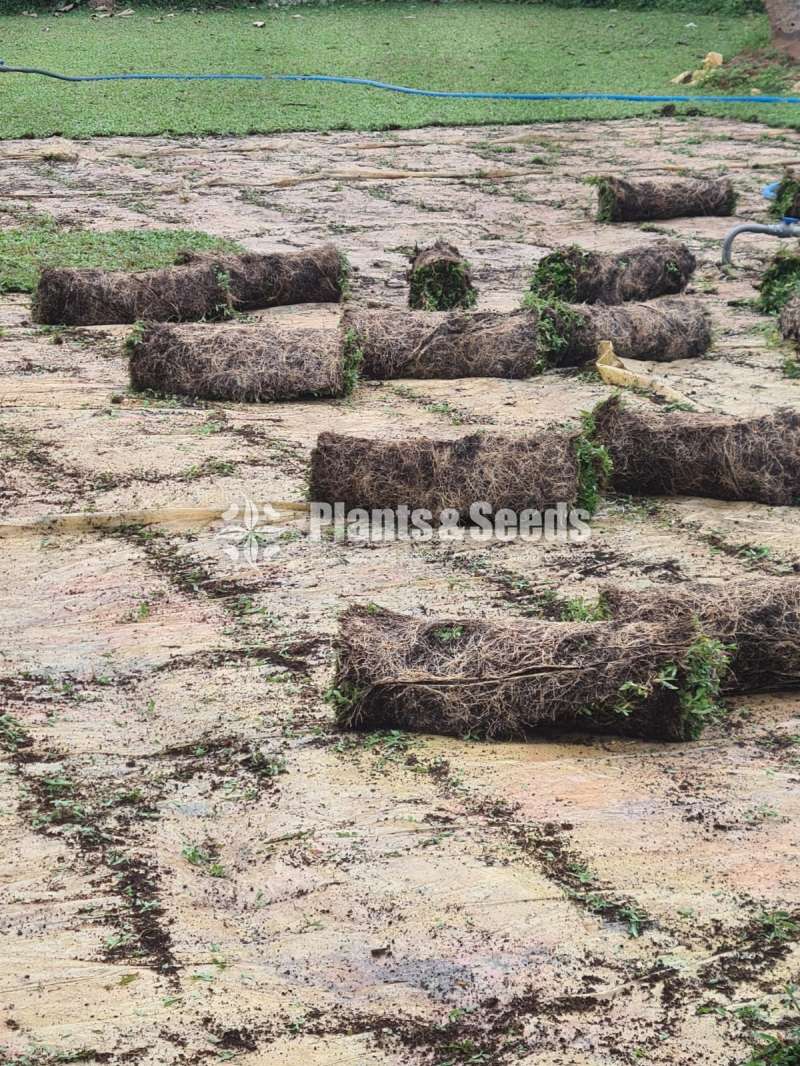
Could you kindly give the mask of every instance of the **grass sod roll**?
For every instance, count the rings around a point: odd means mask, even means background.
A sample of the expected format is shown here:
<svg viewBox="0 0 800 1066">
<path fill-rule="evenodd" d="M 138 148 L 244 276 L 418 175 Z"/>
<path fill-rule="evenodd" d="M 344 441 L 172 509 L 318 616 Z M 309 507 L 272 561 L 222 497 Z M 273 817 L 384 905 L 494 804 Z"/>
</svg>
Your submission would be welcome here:
<svg viewBox="0 0 800 1066">
<path fill-rule="evenodd" d="M 780 312 L 779 321 L 779 328 L 781 335 L 784 339 L 792 341 L 800 346 L 800 295 L 793 297 L 787 301 Z"/>
<path fill-rule="evenodd" d="M 247 253 L 239 255 L 191 252 L 181 256 L 174 266 L 133 273 L 92 269 L 49 268 L 42 271 L 33 302 L 33 318 L 37 323 L 56 325 L 97 325 L 143 321 L 173 322 L 229 319 L 238 312 L 286 304 L 340 301 L 347 274 L 346 260 L 334 245 L 328 244 L 300 252 L 267 254 Z"/>
<path fill-rule="evenodd" d="M 493 312 L 359 311 L 346 310 L 341 318 L 344 335 L 363 352 L 362 376 L 369 379 L 384 380 L 403 377 L 448 379 L 474 376 L 515 379 L 525 379 L 541 370 L 537 315 L 524 310 L 510 313 Z"/>
<path fill-rule="evenodd" d="M 546 366 L 578 366 L 596 360 L 600 341 L 611 341 L 619 358 L 665 362 L 698 357 L 706 352 L 711 345 L 712 337 L 708 318 L 701 304 L 685 298 L 666 298 L 646 303 L 576 305 L 555 299 L 543 300 L 529 292 L 524 301 L 525 307 L 538 310 L 540 335 L 539 348 L 540 360 Z"/>
<path fill-rule="evenodd" d="M 131 385 L 136 390 L 147 390 L 166 395 L 183 395 L 201 399 L 247 402 L 265 402 L 317 397 L 338 397 L 349 393 L 357 378 L 357 352 L 343 352 L 336 331 L 320 329 L 235 325 L 179 325 L 156 323 L 136 327 L 127 341 Z"/>
<path fill-rule="evenodd" d="M 486 502 L 494 511 L 507 508 L 519 515 L 528 510 L 544 511 L 560 504 L 575 505 L 593 514 L 611 471 L 610 460 L 603 446 L 592 439 L 591 415 L 582 430 L 543 429 L 532 437 L 507 437 L 478 433 L 455 440 L 416 438 L 389 441 L 368 439 L 330 432 L 321 433 L 312 452 L 309 499 L 323 503 L 343 503 L 348 511 L 359 507 L 368 511 L 405 506 L 430 511 L 435 523 L 442 510 L 455 509 L 466 524 L 473 502 Z"/>
<path fill-rule="evenodd" d="M 467 309 L 473 307 L 477 300 L 477 292 L 474 286 L 469 264 L 454 245 L 438 240 L 431 247 L 415 250 L 408 273 L 409 289 L 409 299 L 408 304 L 411 309 L 434 311 L 438 310 Z"/>
<path fill-rule="evenodd" d="M 794 172 L 787 172 L 781 180 L 776 191 L 776 198 L 770 202 L 769 213 L 775 220 L 779 221 L 785 217 L 796 219 L 800 219 L 800 179 Z"/>
<path fill-rule="evenodd" d="M 790 506 L 800 503 L 800 413 L 786 409 L 752 418 L 679 411 L 666 412 L 624 405 L 619 397 L 613 397 L 594 408 L 595 441 L 605 447 L 613 464 L 613 490 L 633 495 L 692 496 Z"/>
<path fill-rule="evenodd" d="M 645 301 L 661 296 L 678 294 L 685 289 L 696 267 L 696 259 L 686 245 L 677 241 L 665 241 L 660 243 L 634 247 L 623 253 L 607 254 L 588 251 L 575 245 L 557 249 L 538 263 L 531 278 L 530 291 L 545 299 L 552 297 L 573 303 L 619 304 L 631 301 Z"/>
<path fill-rule="evenodd" d="M 800 255 L 782 249 L 774 257 L 758 284 L 759 294 L 757 302 L 760 310 L 769 314 L 780 313 L 788 302 L 796 297 L 800 297 Z"/>
<path fill-rule="evenodd" d="M 609 176 L 592 179 L 598 190 L 598 203 L 597 220 L 601 222 L 627 222 L 670 219 L 680 217 L 729 216 L 734 213 L 737 197 L 731 181 L 726 178 L 713 179 L 649 180 L 633 181 Z"/>
<path fill-rule="evenodd" d="M 572 305 L 556 298 L 543 299 L 529 292 L 523 310 L 515 312 L 467 312 L 345 311 L 341 322 L 347 343 L 359 348 L 363 355 L 362 376 L 368 379 L 485 377 L 525 379 L 551 367 L 580 365 L 596 360 L 599 341 L 611 340 L 619 357 L 660 362 L 702 356 L 712 342 L 708 318 L 699 303 L 679 298 L 667 298 L 647 304 L 603 305 Z"/>
<path fill-rule="evenodd" d="M 329 694 L 340 727 L 359 730 L 398 729 L 463 737 L 518 738 L 540 731 L 585 731 L 679 741 L 697 738 L 708 723 L 720 714 L 719 694 L 729 657 L 720 643 L 707 638 L 691 621 L 679 620 L 672 625 L 491 620 L 410 617 L 372 606 L 349 608 L 340 619 L 336 674 Z"/>
<path fill-rule="evenodd" d="M 609 617 L 621 623 L 661 623 L 697 619 L 703 630 L 712 638 L 731 648 L 730 670 L 725 679 L 724 690 L 731 693 L 761 692 L 800 687 L 800 578 L 795 576 L 754 580 L 717 585 L 693 583 L 635 591 L 609 586 L 601 590 L 601 602 Z"/>
</svg>

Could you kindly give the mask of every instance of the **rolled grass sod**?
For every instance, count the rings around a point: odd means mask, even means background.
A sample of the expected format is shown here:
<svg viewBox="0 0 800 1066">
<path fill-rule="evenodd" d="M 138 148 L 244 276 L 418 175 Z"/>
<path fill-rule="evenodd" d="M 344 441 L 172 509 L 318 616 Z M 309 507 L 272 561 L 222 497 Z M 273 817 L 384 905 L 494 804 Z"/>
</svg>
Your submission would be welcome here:
<svg viewBox="0 0 800 1066">
<path fill-rule="evenodd" d="M 430 311 L 446 311 L 454 309 L 467 309 L 473 307 L 477 300 L 477 293 L 473 283 L 469 264 L 454 245 L 438 240 L 431 247 L 416 251 L 412 259 L 408 274 L 409 288 L 409 308 Z"/>
<path fill-rule="evenodd" d="M 382 380 L 406 377 L 448 379 L 472 376 L 523 379 L 553 367 L 576 366 L 596 360 L 599 341 L 613 341 L 618 356 L 642 360 L 667 361 L 701 356 L 712 343 L 708 317 L 699 303 L 683 299 L 662 299 L 651 303 L 616 305 L 572 305 L 556 298 L 543 299 L 529 292 L 523 310 L 515 312 L 418 312 L 374 310 L 344 312 L 342 324 L 348 343 L 358 348 L 363 356 L 361 371 L 364 378 Z"/>
<path fill-rule="evenodd" d="M 242 311 L 305 302 L 339 302 L 346 279 L 346 261 L 334 245 L 328 244 L 301 252 L 273 254 L 243 253 L 239 255 L 188 252 L 172 267 L 138 273 L 50 267 L 42 272 L 33 302 L 33 321 L 53 325 L 92 325 L 135 322 L 140 320 L 172 322 L 227 319 Z"/>
<path fill-rule="evenodd" d="M 608 616 L 622 623 L 662 623 L 697 618 L 704 632 L 730 649 L 731 664 L 723 685 L 725 692 L 736 693 L 756 692 L 800 687 L 800 577 L 785 577 L 715 585 L 689 583 L 634 592 L 614 586 L 601 589 L 601 602 Z"/>
<path fill-rule="evenodd" d="M 702 305 L 686 298 L 665 298 L 647 303 L 572 305 L 559 300 L 542 300 L 530 292 L 524 300 L 526 307 L 537 310 L 539 318 L 539 354 L 543 367 L 578 366 L 596 360 L 600 341 L 613 342 L 615 353 L 622 358 L 663 362 L 697 357 L 706 352 L 712 341 L 710 324 Z"/>
<path fill-rule="evenodd" d="M 613 464 L 613 489 L 633 495 L 699 496 L 713 499 L 751 501 L 786 506 L 800 503 L 800 413 L 787 409 L 759 417 L 748 418 L 680 411 L 668 412 L 624 405 L 619 397 L 613 397 L 594 409 L 594 440 L 606 448 Z"/>
<path fill-rule="evenodd" d="M 696 267 L 695 257 L 686 245 L 677 241 L 664 241 L 659 243 L 634 247 L 622 253 L 607 254 L 588 251 L 576 245 L 558 249 L 539 261 L 531 279 L 530 291 L 543 298 L 557 298 L 568 302 L 618 304 L 630 301 L 644 301 L 667 295 L 676 295 L 684 290 Z"/>
<path fill-rule="evenodd" d="M 726 178 L 712 179 L 658 180 L 630 181 L 616 177 L 601 177 L 594 179 L 598 190 L 598 203 L 597 220 L 603 222 L 624 222 L 671 219 L 679 217 L 728 216 L 734 213 L 737 196 L 730 180 Z"/>
<path fill-rule="evenodd" d="M 224 325 L 172 325 L 159 323 L 143 325 L 133 331 L 127 343 L 131 384 L 135 390 L 146 390 L 168 395 L 184 395 L 201 399 L 252 402 L 284 401 L 310 397 L 338 397 L 349 393 L 357 378 L 357 365 L 345 359 L 337 333 L 331 330 L 302 328 L 287 329 L 276 322 L 270 326 Z"/>
<path fill-rule="evenodd" d="M 649 623 L 504 621 L 406 616 L 372 606 L 351 608 L 341 617 L 337 646 L 337 668 L 330 694 L 340 728 L 363 730 L 398 729 L 463 737 L 517 738 L 541 731 L 586 731 L 677 741 L 695 739 L 721 712 L 718 693 L 729 662 L 726 650 L 682 616 L 667 625 Z"/>
<path fill-rule="evenodd" d="M 800 220 L 800 179 L 794 172 L 787 172 L 780 183 L 776 192 L 776 198 L 770 203 L 769 212 L 774 219 L 780 220 L 786 217 Z"/>
<path fill-rule="evenodd" d="M 456 440 L 410 439 L 389 441 L 368 439 L 330 432 L 321 433 L 312 452 L 309 497 L 318 503 L 344 503 L 346 511 L 361 508 L 369 511 L 405 507 L 430 511 L 434 525 L 445 510 L 455 510 L 463 524 L 469 524 L 469 510 L 475 502 L 486 502 L 494 512 L 507 507 L 518 515 L 527 510 L 543 511 L 561 504 L 574 504 L 592 512 L 610 470 L 604 449 L 590 442 L 584 433 L 550 429 L 528 438 L 475 434 Z"/>
<path fill-rule="evenodd" d="M 346 310 L 342 317 L 342 328 L 352 344 L 358 347 L 363 355 L 362 374 L 365 378 L 381 380 L 406 377 L 448 379 L 473 376 L 518 379 L 530 377 L 540 370 L 538 315 L 523 310 L 511 313 L 494 312 L 450 313 L 371 310 L 363 311 Z"/>
<path fill-rule="evenodd" d="M 779 328 L 783 338 L 794 342 L 800 345 L 800 294 L 788 300 L 781 311 L 779 318 Z"/>
<path fill-rule="evenodd" d="M 800 255 L 782 249 L 774 257 L 758 285 L 759 292 L 758 305 L 761 310 L 767 313 L 779 313 L 789 301 L 796 297 L 800 297 Z"/>
</svg>

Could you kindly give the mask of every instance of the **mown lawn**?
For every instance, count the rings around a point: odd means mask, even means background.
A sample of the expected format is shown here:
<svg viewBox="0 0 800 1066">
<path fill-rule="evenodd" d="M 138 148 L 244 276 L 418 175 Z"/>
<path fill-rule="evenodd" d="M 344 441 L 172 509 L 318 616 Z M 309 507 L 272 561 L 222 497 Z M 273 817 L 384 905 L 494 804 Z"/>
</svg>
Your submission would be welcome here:
<svg viewBox="0 0 800 1066">
<path fill-rule="evenodd" d="M 60 227 L 51 217 L 36 215 L 22 219 L 19 226 L 0 229 L 0 292 L 28 292 L 34 290 L 40 269 L 50 266 L 115 269 L 134 271 L 173 265 L 178 254 L 185 251 L 241 251 L 235 243 L 193 230 L 121 230 L 99 231 Z"/>
<path fill-rule="evenodd" d="M 369 6 L 313 7 L 174 14 L 134 5 L 134 17 L 92 20 L 85 12 L 59 17 L 0 16 L 2 55 L 8 65 L 39 66 L 71 74 L 144 71 L 349 74 L 427 88 L 461 89 L 671 92 L 670 77 L 698 64 L 707 51 L 716 50 L 729 57 L 764 37 L 764 17 L 552 8 L 521 4 L 471 3 L 442 6 L 390 3 Z M 396 127 L 626 116 L 654 112 L 656 105 L 562 102 L 453 101 L 408 97 L 369 89 L 304 83 L 139 83 L 72 85 L 30 76 L 0 74 L 0 137 L 115 134 L 197 134 Z M 754 115 L 785 125 L 800 123 L 800 108 L 728 107 L 724 110 L 748 119 Z"/>
</svg>

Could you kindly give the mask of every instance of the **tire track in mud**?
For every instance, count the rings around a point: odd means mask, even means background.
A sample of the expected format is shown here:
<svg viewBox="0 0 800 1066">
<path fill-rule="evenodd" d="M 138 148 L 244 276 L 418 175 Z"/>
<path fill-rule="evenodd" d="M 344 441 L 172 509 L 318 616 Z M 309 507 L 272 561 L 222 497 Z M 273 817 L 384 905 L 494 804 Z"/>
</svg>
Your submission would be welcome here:
<svg viewBox="0 0 800 1066">
<path fill-rule="evenodd" d="M 0 752 L 5 754 L 22 793 L 20 808 L 35 833 L 62 840 L 92 875 L 102 866 L 101 878 L 117 903 L 113 910 L 100 913 L 93 920 L 113 925 L 115 932 L 104 942 L 103 959 L 108 962 L 128 961 L 151 969 L 178 988 L 182 966 L 175 953 L 166 910 L 160 901 L 160 873 L 157 861 L 148 854 L 153 823 L 160 819 L 159 805 L 169 798 L 172 782 L 182 783 L 201 775 L 217 774 L 236 781 L 247 793 L 259 795 L 275 788 L 278 774 L 285 772 L 281 756 L 264 750 L 256 741 L 232 735 L 204 735 L 125 762 L 124 767 L 110 770 L 110 777 L 86 776 L 82 762 L 50 744 L 37 742 L 13 711 L 38 701 L 37 686 L 47 685 L 51 696 L 55 685 L 62 700 L 85 700 L 99 684 L 68 676 L 26 676 L 1 679 Z M 214 578 L 202 563 L 182 557 L 180 544 L 166 535 L 139 527 L 128 527 L 114 534 L 142 549 L 147 563 L 166 576 L 182 595 L 218 600 L 233 618 L 240 619 L 240 601 L 259 586 Z M 233 661 L 269 662 L 296 673 L 307 674 L 310 667 L 305 657 L 317 648 L 318 639 L 296 639 L 283 648 L 261 646 L 214 650 L 170 660 L 144 675 L 131 674 L 113 678 L 113 688 L 130 689 L 152 674 L 192 665 L 214 666 Z M 155 775 L 137 775 L 136 762 L 145 759 L 157 769 Z"/>
<path fill-rule="evenodd" d="M 594 961 L 621 974 L 619 984 L 602 989 L 586 974 L 586 991 L 547 999 L 534 989 L 517 994 L 502 1005 L 498 997 L 487 997 L 475 1012 L 440 1026 L 403 1019 L 380 1019 L 354 1014 L 345 1019 L 321 1017 L 312 1031 L 319 1036 L 371 1032 L 378 1046 L 390 1050 L 398 1044 L 421 1055 L 423 1063 L 438 1061 L 439 1054 L 451 1054 L 452 1062 L 469 1061 L 514 1062 L 520 1051 L 564 1050 L 556 1035 L 538 1034 L 534 1045 L 526 1043 L 521 1034 L 526 1021 L 545 1018 L 555 1025 L 572 1015 L 594 1015 L 599 1023 L 613 1000 L 630 995 L 638 986 L 658 989 L 657 1016 L 649 1022 L 649 1035 L 637 1034 L 626 1050 L 618 1034 L 612 1036 L 609 1051 L 623 1052 L 659 1046 L 663 1033 L 679 1034 L 681 1009 L 687 1014 L 708 1004 L 710 995 L 725 996 L 731 1003 L 742 989 L 762 980 L 800 944 L 800 909 L 788 912 L 766 910 L 752 900 L 753 916 L 738 930 L 724 930 L 718 922 L 706 949 L 708 953 L 686 972 L 660 960 L 663 949 L 655 953 L 651 965 L 627 965 L 606 958 Z M 445 797 L 458 799 L 468 814 L 508 840 L 578 908 L 613 927 L 627 926 L 630 936 L 650 928 L 673 932 L 650 917 L 636 902 L 593 876 L 587 859 L 569 845 L 569 824 L 534 824 L 517 818 L 518 808 L 499 798 L 471 796 L 443 757 L 426 761 L 413 753 L 393 763 L 414 773 L 427 772 Z M 374 758 L 381 759 L 380 746 L 371 744 L 368 749 Z M 711 1006 L 724 1018 L 726 1010 Z"/>
<path fill-rule="evenodd" d="M 98 920 L 111 920 L 119 932 L 106 941 L 103 956 L 106 961 L 128 959 L 149 967 L 174 982 L 179 970 L 163 908 L 158 901 L 159 875 L 156 865 L 132 854 L 141 825 L 158 816 L 154 803 L 160 796 L 157 789 L 146 790 L 111 786 L 108 782 L 82 781 L 79 767 L 66 754 L 50 746 L 37 744 L 18 719 L 7 710 L 0 719 L 0 745 L 6 752 L 22 792 L 21 810 L 29 816 L 32 830 L 44 836 L 58 838 L 69 845 L 90 872 L 96 873 L 98 864 L 105 868 L 103 875 L 120 908 L 112 914 L 105 912 Z M 45 764 L 44 774 L 33 768 Z"/>
</svg>

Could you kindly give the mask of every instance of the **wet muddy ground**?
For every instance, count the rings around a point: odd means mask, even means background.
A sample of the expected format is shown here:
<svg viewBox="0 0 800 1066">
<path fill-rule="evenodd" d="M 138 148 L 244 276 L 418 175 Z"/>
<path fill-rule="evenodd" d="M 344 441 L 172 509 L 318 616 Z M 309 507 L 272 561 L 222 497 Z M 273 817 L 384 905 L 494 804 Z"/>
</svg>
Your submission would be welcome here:
<svg viewBox="0 0 800 1066">
<path fill-rule="evenodd" d="M 359 545 L 309 541 L 298 513 L 277 507 L 265 560 L 254 568 L 230 558 L 218 523 L 187 509 L 304 499 L 309 450 L 321 429 L 381 436 L 514 432 L 572 419 L 611 391 L 589 372 L 552 372 L 531 381 L 367 382 L 350 400 L 258 406 L 157 401 L 128 393 L 122 328 L 51 330 L 30 325 L 28 296 L 0 296 L 1 661 L 0 892 L 0 1058 L 4 1061 L 167 1064 L 225 1061 L 306 1066 L 456 1063 L 582 1066 L 746 1062 L 756 1032 L 784 1027 L 797 1015 L 800 773 L 800 700 L 791 694 L 736 700 L 726 721 L 687 746 L 569 735 L 522 744 L 337 734 L 327 702 L 337 612 L 353 601 L 407 610 L 500 616 L 541 613 L 553 594 L 591 598 L 604 581 L 634 588 L 701 578 L 720 582 L 800 568 L 800 531 L 795 510 L 697 500 L 608 500 L 589 544 L 489 543 Z M 786 376 L 770 322 L 746 303 L 775 242 L 743 237 L 730 277 L 716 265 L 729 219 L 688 219 L 651 226 L 595 224 L 589 173 L 731 175 L 741 195 L 739 217 L 765 220 L 759 189 L 798 153 L 796 135 L 745 123 L 654 118 L 650 121 L 193 140 L 131 138 L 60 144 L 21 140 L 0 145 L 0 222 L 11 226 L 31 208 L 67 223 L 102 228 L 187 225 L 237 239 L 253 250 L 294 249 L 333 238 L 351 256 L 355 305 L 402 307 L 407 249 L 443 236 L 472 260 L 481 309 L 517 307 L 532 263 L 561 242 L 615 251 L 662 233 L 687 238 L 701 263 L 690 290 L 712 313 L 716 340 L 707 358 L 655 368 L 701 408 L 744 415 L 799 403 L 800 383 Z M 32 521 L 61 512 L 129 513 L 145 509 L 162 514 L 155 526 L 121 518 L 105 528 Z M 337 307 L 280 308 L 255 317 L 336 326 Z"/>
</svg>

